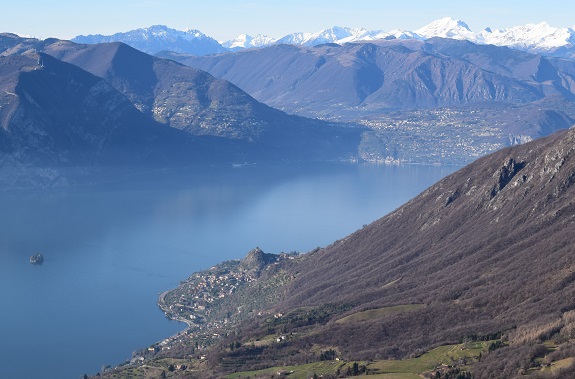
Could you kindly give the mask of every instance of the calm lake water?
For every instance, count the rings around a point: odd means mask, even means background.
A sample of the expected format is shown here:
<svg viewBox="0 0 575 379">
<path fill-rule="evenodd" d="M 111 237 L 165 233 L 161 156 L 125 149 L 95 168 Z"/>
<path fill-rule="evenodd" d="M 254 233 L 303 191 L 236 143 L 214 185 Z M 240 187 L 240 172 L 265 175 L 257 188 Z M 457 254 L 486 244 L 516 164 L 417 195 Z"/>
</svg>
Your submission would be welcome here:
<svg viewBox="0 0 575 379">
<path fill-rule="evenodd" d="M 95 374 L 102 366 L 119 364 L 130 357 L 132 351 L 149 345 L 183 329 L 183 325 L 166 319 L 156 305 L 158 293 L 176 286 L 192 273 L 228 259 L 240 259 L 257 246 L 270 253 L 295 251 L 306 252 L 318 246 L 324 246 L 387 214 L 456 168 L 421 166 L 378 166 L 323 164 L 313 165 L 256 166 L 211 170 L 207 172 L 167 172 L 151 177 L 141 176 L 110 184 L 70 189 L 0 194 L 0 298 L 2 302 L 0 317 L 0 376 L 8 378 L 80 378 L 84 373 Z M 32 266 L 28 260 L 37 251 L 46 256 L 43 266 Z"/>
</svg>

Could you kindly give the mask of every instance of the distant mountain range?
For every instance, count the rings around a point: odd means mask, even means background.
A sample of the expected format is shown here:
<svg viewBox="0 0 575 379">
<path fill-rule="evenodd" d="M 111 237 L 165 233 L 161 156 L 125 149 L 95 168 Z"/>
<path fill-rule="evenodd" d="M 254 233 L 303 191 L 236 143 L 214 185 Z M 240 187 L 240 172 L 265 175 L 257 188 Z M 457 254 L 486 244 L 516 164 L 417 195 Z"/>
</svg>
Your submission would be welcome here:
<svg viewBox="0 0 575 379">
<path fill-rule="evenodd" d="M 277 41 L 272 37 L 262 35 L 250 36 L 246 34 L 241 34 L 233 40 L 230 40 L 222 43 L 222 46 L 231 51 L 235 51 L 242 50 L 248 48 L 260 47 L 264 47 L 275 43 Z"/>
<path fill-rule="evenodd" d="M 73 41 L 80 43 L 122 42 L 151 54 L 164 50 L 195 55 L 207 55 L 252 48 L 259 48 L 275 44 L 288 44 L 304 46 L 312 46 L 329 43 L 341 44 L 362 41 L 371 41 L 379 39 L 412 39 L 421 41 L 437 37 L 465 40 L 479 44 L 491 44 L 550 56 L 570 58 L 575 57 L 575 27 L 563 28 L 553 27 L 544 22 L 537 24 L 530 24 L 502 29 L 486 28 L 478 32 L 471 31 L 465 22 L 448 17 L 435 21 L 415 31 L 396 29 L 390 31 L 343 27 L 336 26 L 313 33 L 309 32 L 299 32 L 276 38 L 263 35 L 252 36 L 241 33 L 237 38 L 219 43 L 212 38 L 196 30 L 181 31 L 158 25 L 109 36 L 95 35 L 74 37 Z"/>
<path fill-rule="evenodd" d="M 248 36 L 225 42 L 223 46 L 230 46 L 248 48 L 261 47 L 280 43 L 307 46 L 313 46 L 328 43 L 342 44 L 351 42 L 366 41 L 371 41 L 379 39 L 413 39 L 421 41 L 436 37 L 466 40 L 478 44 L 488 44 L 498 46 L 503 46 L 534 53 L 558 57 L 575 58 L 575 31 L 573 27 L 567 28 L 553 27 L 544 22 L 537 24 L 530 24 L 503 29 L 496 29 L 486 28 L 478 32 L 472 32 L 465 22 L 447 17 L 435 21 L 415 31 L 410 31 L 399 29 L 388 31 L 359 28 L 340 27 L 336 26 L 313 33 L 295 33 L 276 39 L 269 38 L 251 40 Z"/>
<path fill-rule="evenodd" d="M 14 184 L 18 175 L 2 174 L 7 167 L 37 167 L 43 165 L 102 167 L 108 164 L 143 165 L 179 165 L 278 160 L 357 160 L 395 162 L 463 164 L 502 147 L 526 142 L 573 125 L 575 117 L 575 62 L 506 48 L 438 37 L 425 40 L 393 38 L 343 44 L 325 43 L 312 47 L 278 44 L 262 48 L 201 57 L 188 54 L 165 51 L 152 56 L 120 42 L 84 44 L 54 39 L 39 40 L 3 33 L 0 37 L 0 87 L 4 88 L 0 108 L 0 183 Z M 160 27 L 145 29 L 152 36 L 167 36 L 169 29 Z M 57 174 L 51 171 L 46 175 L 48 182 L 60 181 Z"/>
<path fill-rule="evenodd" d="M 152 56 L 119 42 L 96 44 L 82 44 L 54 39 L 37 40 L 4 33 L 0 38 L 3 93 L 2 97 L 0 143 L 2 167 L 72 166 L 135 165 L 181 165 L 272 160 L 331 160 L 335 159 L 398 162 L 462 164 L 502 147 L 532 140 L 573 125 L 575 116 L 575 63 L 493 46 L 476 45 L 470 42 L 437 38 L 425 41 L 409 40 L 381 40 L 340 45 L 328 44 L 312 47 L 273 45 L 266 48 L 202 57 L 165 52 L 160 55 L 171 60 Z M 1 175 L 3 183 L 14 184 L 18 174 Z M 55 172 L 47 174 L 47 184 L 62 181 Z M 328 118 L 329 122 L 303 117 Z M 173 61 L 178 60 L 194 68 Z"/>
</svg>

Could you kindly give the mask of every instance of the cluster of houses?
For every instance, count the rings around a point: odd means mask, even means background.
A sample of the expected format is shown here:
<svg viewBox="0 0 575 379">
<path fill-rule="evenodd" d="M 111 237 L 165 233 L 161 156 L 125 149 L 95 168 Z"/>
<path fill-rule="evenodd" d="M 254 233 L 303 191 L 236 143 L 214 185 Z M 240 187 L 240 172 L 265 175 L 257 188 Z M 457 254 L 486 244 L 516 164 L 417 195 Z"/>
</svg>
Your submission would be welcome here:
<svg viewBox="0 0 575 379">
<path fill-rule="evenodd" d="M 215 302 L 222 299 L 231 294 L 241 285 L 254 281 L 255 279 L 248 271 L 233 267 L 222 267 L 216 266 L 206 271 L 194 274 L 177 288 L 164 297 L 164 303 L 160 304 L 167 317 L 185 322 L 192 326 L 198 326 L 206 322 L 207 317 L 210 313 L 210 306 Z"/>
</svg>

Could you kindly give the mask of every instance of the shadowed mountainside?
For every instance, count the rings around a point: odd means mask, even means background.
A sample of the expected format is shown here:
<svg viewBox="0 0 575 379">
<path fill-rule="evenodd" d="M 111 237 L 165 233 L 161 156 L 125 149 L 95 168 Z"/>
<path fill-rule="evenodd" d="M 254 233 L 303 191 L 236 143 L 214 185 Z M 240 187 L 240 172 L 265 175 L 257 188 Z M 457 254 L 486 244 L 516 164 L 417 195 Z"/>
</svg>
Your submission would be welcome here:
<svg viewBox="0 0 575 379">
<path fill-rule="evenodd" d="M 45 54 L 28 53 L 24 55 L 18 55 L 0 58 L 0 73 L 3 78 L 0 87 L 2 91 L 0 114 L 2 147 L 1 151 L 24 163 L 45 166 L 53 165 L 138 164 L 145 163 L 164 164 L 169 154 L 166 146 L 172 146 L 173 159 L 177 158 L 174 150 L 184 149 L 186 143 L 185 135 L 174 130 L 166 133 L 165 128 L 148 119 L 133 106 L 131 102 L 102 79 L 88 73 L 71 64 L 65 63 Z"/>
</svg>

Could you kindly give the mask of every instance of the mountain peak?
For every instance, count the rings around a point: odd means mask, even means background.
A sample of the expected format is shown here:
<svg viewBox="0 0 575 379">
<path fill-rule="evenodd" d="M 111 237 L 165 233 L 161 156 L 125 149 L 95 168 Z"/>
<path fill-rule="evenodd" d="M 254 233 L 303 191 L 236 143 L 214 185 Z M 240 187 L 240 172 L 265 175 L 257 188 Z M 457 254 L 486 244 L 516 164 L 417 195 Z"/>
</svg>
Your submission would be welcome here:
<svg viewBox="0 0 575 379">
<path fill-rule="evenodd" d="M 328 32 L 341 33 L 346 34 L 350 32 L 350 28 L 349 27 L 345 27 L 337 26 L 338 25 L 327 28 L 322 31 L 324 32 Z"/>
<path fill-rule="evenodd" d="M 201 38 L 212 39 L 197 29 L 186 28 L 184 31 L 171 28 L 165 25 L 156 24 L 145 28 L 137 29 L 123 33 L 117 33 L 110 37 L 117 36 L 119 37 L 124 36 L 128 36 L 131 34 L 135 34 L 139 33 L 145 38 L 153 38 L 151 37 L 171 39 L 178 38 L 183 38 L 187 40 L 191 40 Z"/>
<path fill-rule="evenodd" d="M 259 247 L 255 247 L 257 248 L 251 250 L 244 259 L 241 260 L 241 265 L 245 268 L 252 271 L 257 272 L 261 271 L 265 267 L 270 264 L 277 261 L 278 257 L 277 255 L 265 253 Z"/>
<path fill-rule="evenodd" d="M 438 37 L 458 39 L 469 39 L 474 40 L 473 36 L 475 35 L 470 29 L 468 25 L 463 21 L 454 19 L 450 17 L 444 17 L 444 18 L 434 21 L 414 32 L 426 38 Z"/>
<path fill-rule="evenodd" d="M 539 53 L 552 50 L 561 47 L 571 45 L 575 32 L 567 28 L 559 28 L 550 26 L 547 22 L 542 22 L 535 24 L 530 24 L 497 30 L 485 30 L 479 33 L 482 42 L 499 46 L 507 46 L 513 48 L 531 51 L 535 53 Z"/>
<path fill-rule="evenodd" d="M 243 49 L 266 46 L 276 42 L 275 38 L 264 35 L 258 34 L 256 36 L 252 36 L 245 33 L 242 33 L 234 39 L 222 42 L 221 43 L 222 46 L 233 51 Z"/>
<path fill-rule="evenodd" d="M 162 31 L 175 30 L 165 26 L 167 25 L 155 24 L 157 25 L 152 25 L 148 27 L 144 28 L 136 29 L 137 30 L 143 30 L 152 32 L 157 31 Z"/>
<path fill-rule="evenodd" d="M 312 34 L 310 40 L 311 41 L 322 43 L 332 43 L 352 35 L 351 29 L 346 27 L 334 26 L 329 28 L 324 29 L 319 32 Z"/>
<path fill-rule="evenodd" d="M 81 35 L 72 39 L 73 42 L 87 44 L 91 44 L 115 42 L 123 42 L 137 49 L 149 54 L 155 54 L 163 50 L 169 50 L 179 53 L 183 53 L 195 55 L 206 55 L 226 52 L 227 50 L 212 38 L 207 36 L 198 30 L 192 29 L 187 29 L 183 31 L 170 28 L 164 25 L 153 25 L 149 27 L 137 29 L 126 32 L 117 33 L 112 35 L 91 35 L 85 36 Z"/>
</svg>

